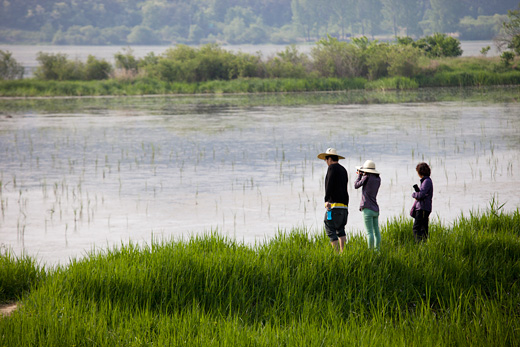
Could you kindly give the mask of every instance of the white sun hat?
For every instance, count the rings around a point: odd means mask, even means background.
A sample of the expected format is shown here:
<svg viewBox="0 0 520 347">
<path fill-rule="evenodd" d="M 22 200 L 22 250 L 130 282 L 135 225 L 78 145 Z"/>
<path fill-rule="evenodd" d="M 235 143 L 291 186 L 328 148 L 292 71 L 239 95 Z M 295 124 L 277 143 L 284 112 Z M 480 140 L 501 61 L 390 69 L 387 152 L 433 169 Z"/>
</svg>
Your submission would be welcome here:
<svg viewBox="0 0 520 347">
<path fill-rule="evenodd" d="M 338 156 L 338 159 L 345 159 L 345 157 L 338 155 L 336 149 L 334 148 L 328 148 L 325 153 L 321 153 L 316 157 L 323 160 L 325 160 L 326 155 L 327 156 L 331 156 L 333 155 Z"/>
<path fill-rule="evenodd" d="M 380 174 L 376 169 L 376 167 L 375 163 L 371 160 L 366 160 L 362 166 L 358 166 L 355 168 L 359 171 L 365 172 L 369 173 Z"/>
</svg>

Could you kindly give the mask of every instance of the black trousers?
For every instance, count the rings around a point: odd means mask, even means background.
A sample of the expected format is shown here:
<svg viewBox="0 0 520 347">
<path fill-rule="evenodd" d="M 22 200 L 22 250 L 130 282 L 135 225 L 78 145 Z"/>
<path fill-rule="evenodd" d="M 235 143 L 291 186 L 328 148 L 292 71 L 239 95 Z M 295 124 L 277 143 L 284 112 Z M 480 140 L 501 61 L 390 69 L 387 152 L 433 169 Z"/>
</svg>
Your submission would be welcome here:
<svg viewBox="0 0 520 347">
<path fill-rule="evenodd" d="M 430 211 L 422 210 L 416 210 L 415 215 L 413 226 L 413 231 L 414 237 L 416 242 L 420 242 L 426 240 L 428 237 L 428 227 Z"/>
</svg>

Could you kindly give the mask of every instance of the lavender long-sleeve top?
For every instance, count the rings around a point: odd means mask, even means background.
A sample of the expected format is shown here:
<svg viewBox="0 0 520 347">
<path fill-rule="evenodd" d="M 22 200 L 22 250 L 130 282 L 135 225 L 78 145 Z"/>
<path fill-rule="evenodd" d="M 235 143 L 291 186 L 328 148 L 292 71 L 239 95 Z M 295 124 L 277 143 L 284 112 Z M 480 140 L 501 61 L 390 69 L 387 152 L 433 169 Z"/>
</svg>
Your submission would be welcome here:
<svg viewBox="0 0 520 347">
<path fill-rule="evenodd" d="M 432 211 L 433 186 L 432 181 L 429 176 L 424 176 L 426 177 L 421 178 L 421 184 L 419 192 L 413 192 L 412 196 L 416 201 L 415 206 L 416 204 L 416 209 L 421 210 Z"/>
<path fill-rule="evenodd" d="M 355 189 L 362 187 L 362 196 L 360 206 L 361 211 L 365 208 L 372 210 L 379 213 L 379 208 L 376 197 L 380 186 L 381 182 L 379 175 L 372 174 L 368 174 L 364 175 L 360 174 L 354 184 Z"/>
</svg>

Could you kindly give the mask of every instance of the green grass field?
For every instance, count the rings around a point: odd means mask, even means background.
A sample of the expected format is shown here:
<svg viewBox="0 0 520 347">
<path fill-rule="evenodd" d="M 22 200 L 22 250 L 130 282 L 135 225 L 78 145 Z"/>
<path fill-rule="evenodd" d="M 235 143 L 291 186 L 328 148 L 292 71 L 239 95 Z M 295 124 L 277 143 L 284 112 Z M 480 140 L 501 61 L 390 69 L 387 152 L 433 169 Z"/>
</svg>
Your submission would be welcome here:
<svg viewBox="0 0 520 347">
<path fill-rule="evenodd" d="M 449 227 L 432 222 L 428 243 L 414 244 L 410 218 L 395 219 L 382 226 L 382 251 L 369 250 L 363 237 L 356 236 L 349 239 L 346 251 L 340 255 L 334 253 L 323 233 L 317 235 L 305 230 L 291 230 L 255 246 L 238 243 L 214 233 L 176 242 L 162 241 L 146 246 L 126 245 L 89 256 L 58 269 L 41 269 L 32 261 L 3 254 L 0 291 L 3 301 L 21 299 L 21 307 L 10 316 L 0 320 L 0 346 L 178 346 L 276 345 L 293 346 L 512 346 L 520 344 L 520 212 L 502 213 L 491 205 L 490 211 L 480 215 L 463 216 Z"/>
<path fill-rule="evenodd" d="M 332 91 L 373 90 L 414 90 L 427 87 L 478 87 L 489 86 L 520 85 L 520 71 L 498 72 L 483 70 L 462 70 L 452 71 L 442 71 L 429 75 L 419 75 L 413 78 L 401 77 L 388 77 L 368 82 L 365 78 L 310 78 L 294 79 L 290 78 L 272 79 L 253 78 L 224 81 L 219 80 L 195 83 L 179 82 L 167 82 L 149 78 L 138 78 L 128 81 L 122 81 L 113 79 L 97 81 L 47 81 L 34 79 L 12 80 L 0 80 L 0 97 L 43 97 L 66 96 L 121 96 L 152 95 L 229 94 L 246 93 L 250 94 L 263 93 L 286 93 Z"/>
</svg>

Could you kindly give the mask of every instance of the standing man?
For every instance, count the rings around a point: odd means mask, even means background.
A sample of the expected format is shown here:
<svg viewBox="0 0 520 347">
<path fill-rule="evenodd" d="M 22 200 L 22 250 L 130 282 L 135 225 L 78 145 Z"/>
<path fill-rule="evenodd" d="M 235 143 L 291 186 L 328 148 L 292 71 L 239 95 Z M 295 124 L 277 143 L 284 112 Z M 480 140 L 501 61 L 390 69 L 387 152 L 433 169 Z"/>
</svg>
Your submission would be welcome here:
<svg viewBox="0 0 520 347">
<path fill-rule="evenodd" d="M 348 210 L 349 196 L 347 191 L 348 179 L 347 172 L 343 166 L 338 163 L 339 159 L 346 159 L 342 156 L 338 155 L 336 149 L 332 148 L 328 148 L 325 153 L 320 153 L 317 157 L 323 160 L 327 163 L 328 167 L 327 173 L 325 179 L 325 205 L 326 211 L 324 220 L 326 232 L 331 242 L 331 244 L 337 252 L 343 252 L 344 247 L 346 240 L 345 227 L 348 217 Z"/>
</svg>

